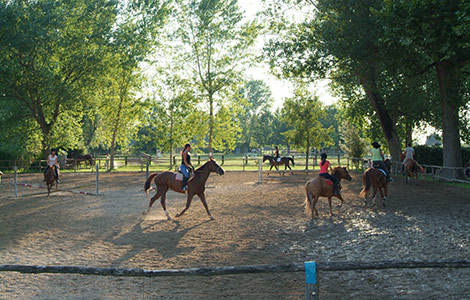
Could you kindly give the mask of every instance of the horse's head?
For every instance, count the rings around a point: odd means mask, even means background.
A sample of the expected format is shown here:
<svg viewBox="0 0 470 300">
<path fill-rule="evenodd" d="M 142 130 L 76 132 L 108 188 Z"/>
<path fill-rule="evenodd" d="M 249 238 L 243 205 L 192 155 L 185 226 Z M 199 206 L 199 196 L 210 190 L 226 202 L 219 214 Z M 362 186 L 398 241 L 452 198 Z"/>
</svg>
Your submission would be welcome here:
<svg viewBox="0 0 470 300">
<path fill-rule="evenodd" d="M 265 162 L 267 160 L 271 160 L 271 157 L 268 155 L 263 155 L 263 162 Z"/>
<path fill-rule="evenodd" d="M 388 158 L 384 160 L 384 164 L 389 172 L 391 171 L 391 168 L 392 164 L 390 160 L 390 158 L 389 160 Z"/>
<path fill-rule="evenodd" d="M 222 175 L 224 174 L 224 170 L 223 169 L 216 161 L 216 160 L 211 157 L 207 163 L 205 165 L 207 169 L 205 170 L 211 172 L 215 172 L 220 175 Z"/>
<path fill-rule="evenodd" d="M 345 179 L 349 181 L 353 180 L 349 173 L 346 167 L 337 167 L 333 169 L 334 173 L 338 179 Z"/>
</svg>

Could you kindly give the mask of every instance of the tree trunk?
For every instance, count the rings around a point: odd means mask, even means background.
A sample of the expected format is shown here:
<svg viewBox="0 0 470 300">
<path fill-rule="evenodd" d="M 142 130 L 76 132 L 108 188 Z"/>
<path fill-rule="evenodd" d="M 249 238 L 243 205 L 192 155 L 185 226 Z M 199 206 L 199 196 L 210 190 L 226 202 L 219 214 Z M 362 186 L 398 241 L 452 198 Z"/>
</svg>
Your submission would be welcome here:
<svg viewBox="0 0 470 300">
<path fill-rule="evenodd" d="M 310 149 L 310 144 L 311 143 L 307 142 L 306 153 L 306 164 L 305 169 L 308 170 L 309 153 Z"/>
<path fill-rule="evenodd" d="M 406 133 L 406 138 L 405 142 L 406 146 L 412 143 L 412 136 L 413 126 L 411 122 L 406 121 L 405 129 Z"/>
<path fill-rule="evenodd" d="M 441 98 L 442 122 L 443 156 L 443 165 L 442 176 L 449 177 L 463 178 L 464 177 L 462 169 L 453 169 L 462 167 L 462 160 L 460 140 L 459 129 L 459 123 L 458 108 L 454 103 L 458 103 L 459 97 L 456 74 L 457 70 L 451 64 L 444 62 L 440 62 L 436 64 L 436 70 L 438 79 Z"/>
<path fill-rule="evenodd" d="M 173 119 L 170 119 L 170 144 L 169 142 L 170 150 L 170 169 L 173 169 Z"/>
<path fill-rule="evenodd" d="M 209 102 L 210 106 L 209 119 L 209 155 L 212 156 L 213 154 L 212 144 L 213 134 L 214 119 L 213 112 L 213 94 L 211 93 L 209 93 Z"/>
<path fill-rule="evenodd" d="M 369 76 L 370 79 L 361 78 L 361 83 L 376 113 L 378 117 L 385 137 L 387 141 L 389 150 L 392 156 L 392 161 L 399 162 L 401 153 L 401 148 L 398 136 L 396 130 L 396 126 L 395 122 L 391 117 L 383 105 L 382 99 L 377 90 L 375 79 L 375 71 L 372 66 Z"/>
<path fill-rule="evenodd" d="M 123 98 L 121 95 L 117 112 L 116 121 L 113 130 L 111 145 L 110 171 L 114 169 L 115 147 L 115 142 L 117 137 L 117 133 L 119 128 L 119 125 L 120 117 L 122 109 Z"/>
</svg>

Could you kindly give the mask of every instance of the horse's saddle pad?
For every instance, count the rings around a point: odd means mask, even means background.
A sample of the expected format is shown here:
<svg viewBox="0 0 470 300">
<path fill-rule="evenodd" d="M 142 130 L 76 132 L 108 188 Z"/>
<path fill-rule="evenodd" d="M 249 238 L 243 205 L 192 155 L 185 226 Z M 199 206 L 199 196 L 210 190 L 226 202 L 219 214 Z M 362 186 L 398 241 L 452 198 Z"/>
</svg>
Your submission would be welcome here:
<svg viewBox="0 0 470 300">
<path fill-rule="evenodd" d="M 386 176 L 387 176 L 386 172 L 382 169 L 380 168 L 376 168 L 376 169 L 381 171 L 385 177 Z"/>
<path fill-rule="evenodd" d="M 178 181 L 182 181 L 184 176 L 183 175 L 181 172 L 177 172 L 175 175 L 175 180 Z M 188 181 L 194 177 L 194 173 L 192 171 L 189 176 L 189 180 Z"/>
<path fill-rule="evenodd" d="M 322 178 L 322 179 L 327 185 L 332 186 L 333 184 L 333 182 L 331 180 Z"/>
</svg>

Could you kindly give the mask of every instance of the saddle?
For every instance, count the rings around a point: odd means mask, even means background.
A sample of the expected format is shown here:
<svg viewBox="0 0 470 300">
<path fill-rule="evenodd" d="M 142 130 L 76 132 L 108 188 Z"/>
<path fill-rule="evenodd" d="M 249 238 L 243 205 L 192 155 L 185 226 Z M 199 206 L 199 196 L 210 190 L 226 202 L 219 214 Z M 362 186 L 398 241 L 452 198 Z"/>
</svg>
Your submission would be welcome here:
<svg viewBox="0 0 470 300">
<path fill-rule="evenodd" d="M 182 174 L 181 170 L 177 170 L 179 171 L 175 174 L 175 180 L 178 181 L 182 181 L 184 177 L 183 172 Z M 190 181 L 194 176 L 195 175 L 193 171 L 191 171 L 190 173 L 189 171 L 189 176 L 188 181 Z"/>
<path fill-rule="evenodd" d="M 381 171 L 386 178 L 387 176 L 387 175 L 385 171 L 381 168 L 380 168 L 378 164 L 374 164 L 373 167 L 374 168 Z"/>
<path fill-rule="evenodd" d="M 333 184 L 334 183 L 330 180 L 325 178 L 321 178 L 327 185 L 332 186 Z"/>
</svg>

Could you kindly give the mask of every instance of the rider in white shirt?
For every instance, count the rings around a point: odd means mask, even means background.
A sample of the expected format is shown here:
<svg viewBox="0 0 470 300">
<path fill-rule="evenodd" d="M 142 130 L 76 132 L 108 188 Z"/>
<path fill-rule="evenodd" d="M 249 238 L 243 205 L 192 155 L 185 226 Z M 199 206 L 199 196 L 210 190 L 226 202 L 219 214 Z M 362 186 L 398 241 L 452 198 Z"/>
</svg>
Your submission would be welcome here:
<svg viewBox="0 0 470 300">
<path fill-rule="evenodd" d="M 414 158 L 415 152 L 413 148 L 411 147 L 411 143 L 408 143 L 408 147 L 406 148 L 405 148 L 404 152 L 406 156 L 405 157 L 402 164 L 402 172 L 404 172 L 404 167 L 407 161 L 411 159 L 412 161 Z"/>
<path fill-rule="evenodd" d="M 59 184 L 59 173 L 58 171 L 60 167 L 59 164 L 58 160 L 58 156 L 56 155 L 56 151 L 55 149 L 51 149 L 51 154 L 48 156 L 47 161 L 47 166 L 55 166 L 54 171 L 55 169 L 55 174 L 56 180 Z M 48 169 L 47 167 L 43 175 L 45 175 Z M 44 180 L 45 182 L 45 179 Z"/>
</svg>

